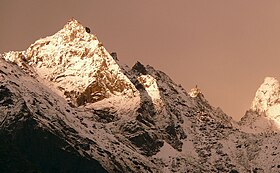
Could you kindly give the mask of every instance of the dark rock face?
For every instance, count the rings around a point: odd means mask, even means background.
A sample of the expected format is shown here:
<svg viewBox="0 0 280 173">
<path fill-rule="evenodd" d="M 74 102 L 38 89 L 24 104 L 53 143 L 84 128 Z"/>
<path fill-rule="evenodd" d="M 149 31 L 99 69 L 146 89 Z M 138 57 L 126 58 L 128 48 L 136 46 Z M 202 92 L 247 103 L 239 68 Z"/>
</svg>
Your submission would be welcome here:
<svg viewBox="0 0 280 173">
<path fill-rule="evenodd" d="M 11 98 L 12 94 L 8 88 L 2 85 L 1 87 L 0 85 L 0 104 L 3 106 L 8 106 L 13 104 L 13 100 Z"/>
<path fill-rule="evenodd" d="M 150 156 L 156 154 L 160 149 L 163 145 L 163 141 L 159 139 L 159 137 L 154 133 L 148 131 L 140 122 L 136 121 L 132 121 L 125 124 L 125 125 L 121 127 L 121 129 L 124 133 L 126 137 L 127 138 L 136 146 L 142 150 L 145 155 Z"/>
<path fill-rule="evenodd" d="M 83 172 L 81 173 L 99 172 L 97 173 L 107 172 L 99 163 L 99 162 L 91 158 L 85 156 L 81 156 L 75 149 L 66 142 L 66 140 L 54 134 L 47 130 L 37 126 L 38 125 L 35 120 L 30 118 L 24 122 L 20 122 L 19 124 L 13 124 L 13 126 L 19 127 L 11 133 L 2 129 L 0 133 L 1 139 L 6 139 L 0 141 L 0 153 L 0 168 L 1 172 L 17 172 L 17 170 L 25 170 L 25 172 L 32 172 L 57 173 L 70 173 Z M 5 150 L 11 150 L 15 152 L 9 153 Z M 12 160 L 15 158 L 20 160 Z M 22 165 L 27 164 L 26 167 Z"/>
<path fill-rule="evenodd" d="M 116 52 L 113 52 L 109 54 L 113 57 L 114 60 L 118 60 L 118 57 Z"/>
<path fill-rule="evenodd" d="M 96 120 L 97 122 L 108 123 L 118 120 L 118 119 L 117 115 L 113 112 L 110 112 L 110 110 L 95 110 L 94 112 L 96 116 Z"/>
<path fill-rule="evenodd" d="M 92 32 L 91 31 L 89 27 L 85 27 L 86 32 L 88 33 Z"/>
<path fill-rule="evenodd" d="M 184 132 L 181 132 L 181 134 L 179 138 L 179 135 L 180 133 L 178 133 L 177 129 L 176 129 L 174 124 L 173 124 L 166 126 L 165 132 L 167 140 L 171 145 L 172 146 L 178 150 L 179 151 L 183 150 L 182 149 L 182 146 L 183 144 L 180 139 L 182 139 L 186 138 L 186 136 Z"/>
<path fill-rule="evenodd" d="M 140 62 L 136 62 L 136 63 L 132 68 L 132 70 L 141 74 L 146 75 L 147 73 L 147 71 L 144 65 L 143 66 Z"/>
<path fill-rule="evenodd" d="M 150 134 L 146 131 L 141 132 L 143 133 L 138 133 L 138 134 L 129 138 L 130 141 L 138 147 L 142 149 L 148 157 L 149 156 L 156 154 L 163 145 L 163 141 L 161 141 L 157 139 L 155 134 Z"/>
<path fill-rule="evenodd" d="M 3 173 L 23 172 L 30 173 L 40 173 L 41 171 L 32 163 L 28 160 L 24 154 L 22 154 L 18 147 L 14 145 L 11 141 L 7 140 L 7 139 L 2 133 L 0 136 L 1 137 L 0 146 L 0 172 Z"/>
<path fill-rule="evenodd" d="M 21 172 L 32 172 L 55 173 L 72 173 L 81 172 L 85 173 L 90 172 L 107 172 L 99 163 L 99 162 L 90 157 L 82 156 L 78 151 L 79 149 L 68 144 L 65 138 L 68 134 L 78 134 L 75 130 L 68 126 L 62 121 L 58 121 L 62 127 L 62 132 L 68 133 L 66 135 L 56 132 L 55 128 L 49 129 L 41 125 L 36 117 L 38 116 L 45 117 L 49 117 L 38 111 L 31 111 L 22 97 L 14 93 L 6 86 L 2 85 L 0 88 L 0 111 L 1 115 L 0 134 L 0 172 L 6 173 Z M 78 147 L 86 150 L 86 144 L 90 144 L 91 141 L 89 141 Z M 11 106 L 16 109 L 12 112 L 6 111 Z M 38 100 L 34 98 L 34 106 Z"/>
</svg>

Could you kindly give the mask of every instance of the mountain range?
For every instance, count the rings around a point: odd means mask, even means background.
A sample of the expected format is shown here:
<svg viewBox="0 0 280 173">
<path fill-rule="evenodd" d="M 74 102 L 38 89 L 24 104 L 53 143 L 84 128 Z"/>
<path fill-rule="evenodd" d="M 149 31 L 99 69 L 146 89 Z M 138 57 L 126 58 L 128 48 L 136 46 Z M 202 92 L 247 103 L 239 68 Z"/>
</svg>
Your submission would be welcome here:
<svg viewBox="0 0 280 173">
<path fill-rule="evenodd" d="M 280 167 L 280 85 L 276 78 L 266 77 L 263 83 L 257 91 L 251 106 L 239 122 L 234 120 L 220 109 L 212 106 L 197 86 L 188 93 L 182 86 L 175 83 L 163 72 L 137 62 L 131 67 L 121 63 L 116 53 L 109 53 L 95 35 L 90 33 L 90 29 L 81 25 L 76 19 L 71 19 L 61 30 L 51 36 L 37 40 L 27 50 L 6 52 L 0 55 L 0 172 L 31 172 L 54 173 L 87 173 L 91 172 L 102 173 L 150 172 L 154 173 L 183 172 L 201 173 L 206 172 L 255 173 L 280 173 Z"/>
</svg>

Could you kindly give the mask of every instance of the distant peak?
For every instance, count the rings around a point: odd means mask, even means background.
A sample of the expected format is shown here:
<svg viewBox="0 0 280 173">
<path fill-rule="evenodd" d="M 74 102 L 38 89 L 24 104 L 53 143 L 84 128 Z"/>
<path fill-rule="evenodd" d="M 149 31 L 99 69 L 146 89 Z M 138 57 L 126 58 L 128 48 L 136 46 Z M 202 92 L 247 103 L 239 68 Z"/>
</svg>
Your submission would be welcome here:
<svg viewBox="0 0 280 173">
<path fill-rule="evenodd" d="M 272 77 L 266 77 L 261 85 L 257 91 L 254 99 L 252 105 L 252 109 L 255 111 L 260 112 L 264 112 L 268 110 L 268 108 L 278 103 L 279 103 L 280 91 L 280 87 L 279 82 L 276 78 Z"/>
<path fill-rule="evenodd" d="M 192 88 L 190 92 L 189 91 L 189 95 L 193 98 L 197 97 L 200 93 L 201 95 L 201 90 L 199 89 L 197 85 L 193 88 Z"/>
<path fill-rule="evenodd" d="M 272 85 L 277 84 L 279 85 L 279 81 L 274 77 L 265 77 L 264 82 L 263 84 L 268 85 L 274 86 Z"/>
</svg>

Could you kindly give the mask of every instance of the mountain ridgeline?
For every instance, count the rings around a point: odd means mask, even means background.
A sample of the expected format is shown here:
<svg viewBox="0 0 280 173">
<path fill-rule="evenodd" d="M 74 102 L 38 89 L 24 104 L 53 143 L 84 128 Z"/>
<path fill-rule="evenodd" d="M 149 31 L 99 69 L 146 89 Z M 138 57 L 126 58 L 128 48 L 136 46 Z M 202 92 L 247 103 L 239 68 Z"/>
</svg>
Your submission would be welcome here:
<svg viewBox="0 0 280 173">
<path fill-rule="evenodd" d="M 280 149 L 279 145 L 280 137 L 280 89 L 279 82 L 274 78 L 268 76 L 257 91 L 251 107 L 240 121 L 236 122 L 219 108 L 212 107 L 208 102 L 199 88 L 195 87 L 188 94 L 181 85 L 176 84 L 163 72 L 159 71 L 148 65 L 146 66 L 138 62 L 131 68 L 121 63 L 116 53 L 109 53 L 95 35 L 90 34 L 90 29 L 81 25 L 77 20 L 71 19 L 61 30 L 51 36 L 37 40 L 26 51 L 13 51 L 1 54 L 0 60 L 0 172 L 31 172 L 54 173 L 97 173 L 148 172 L 152 173 L 185 172 L 200 173 L 207 172 L 250 173 L 273 172 L 280 172 Z"/>
</svg>

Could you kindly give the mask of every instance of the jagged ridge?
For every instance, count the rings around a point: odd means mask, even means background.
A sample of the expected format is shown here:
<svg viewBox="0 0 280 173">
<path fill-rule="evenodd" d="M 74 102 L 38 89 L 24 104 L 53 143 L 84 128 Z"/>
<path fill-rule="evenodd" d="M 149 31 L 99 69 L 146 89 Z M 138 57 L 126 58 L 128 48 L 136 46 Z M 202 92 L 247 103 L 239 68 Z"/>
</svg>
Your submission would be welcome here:
<svg viewBox="0 0 280 173">
<path fill-rule="evenodd" d="M 208 103 L 200 89 L 196 87 L 188 94 L 181 86 L 174 83 L 166 74 L 151 67 L 136 63 L 132 69 L 125 66 L 120 66 L 115 53 L 113 58 L 94 35 L 89 34 L 81 24 L 75 20 L 71 20 L 60 31 L 52 36 L 38 40 L 25 51 L 5 53 L 4 59 L 0 58 L 0 117 L 1 123 L 0 132 L 23 152 L 27 135 L 23 135 L 23 140 L 17 140 L 22 131 L 21 127 L 26 126 L 33 133 L 44 138 L 43 142 L 52 146 L 58 154 L 75 155 L 73 162 L 86 159 L 97 165 L 96 160 L 102 165 L 101 171 L 116 172 L 259 172 L 279 172 L 279 135 L 278 131 L 264 131 L 254 134 L 246 132 L 242 125 L 246 126 L 246 122 L 240 126 L 218 108 L 214 108 Z M 37 152 L 35 144 L 31 143 L 28 151 L 24 152 L 25 157 L 41 170 L 52 173 L 52 170 L 43 170 L 45 164 L 36 162 L 32 153 Z M 252 117 L 258 117 L 256 110 L 252 109 Z M 51 138 L 61 142 L 53 144 Z M 55 159 L 54 156 L 49 156 L 49 160 Z M 64 163 L 60 164 L 62 171 Z M 86 162 L 82 162 L 89 166 Z"/>
<path fill-rule="evenodd" d="M 23 67 L 29 65 L 34 68 L 40 77 L 47 80 L 61 91 L 68 101 L 74 105 L 79 106 L 86 103 L 92 103 L 114 95 L 125 94 L 123 95 L 133 96 L 136 91 L 134 87 L 123 73 L 115 61 L 100 42 L 97 40 L 96 36 L 86 32 L 86 29 L 79 22 L 72 18 L 64 27 L 64 28 L 52 36 L 41 39 L 38 40 L 25 51 L 17 53 L 8 53 L 4 55 L 4 58 L 18 64 Z"/>
</svg>

